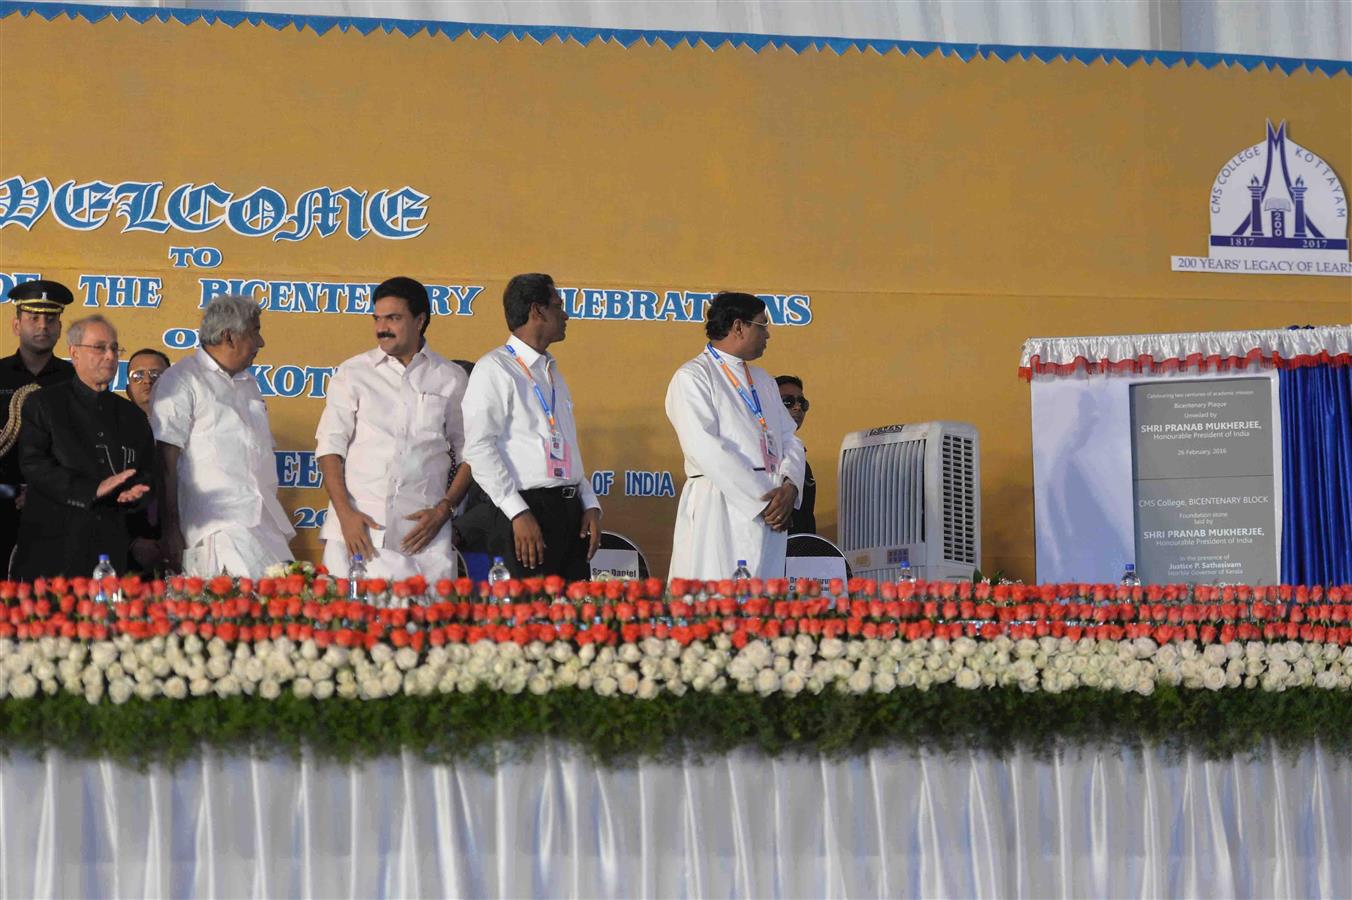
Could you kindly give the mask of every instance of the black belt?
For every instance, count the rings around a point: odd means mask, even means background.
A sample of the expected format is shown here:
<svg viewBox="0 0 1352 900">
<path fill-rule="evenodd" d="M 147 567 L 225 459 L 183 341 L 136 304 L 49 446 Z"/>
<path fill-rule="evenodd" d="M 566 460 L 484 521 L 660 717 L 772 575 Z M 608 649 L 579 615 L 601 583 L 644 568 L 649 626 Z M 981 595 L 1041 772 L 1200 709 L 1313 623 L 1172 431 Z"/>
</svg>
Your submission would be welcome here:
<svg viewBox="0 0 1352 900">
<path fill-rule="evenodd" d="M 689 479 L 701 478 L 706 477 L 702 474 L 696 474 L 688 476 Z M 765 467 L 756 467 L 751 470 L 753 471 L 760 472 L 764 472 L 766 471 Z"/>
<path fill-rule="evenodd" d="M 576 485 L 566 485 L 562 486 L 543 487 L 523 489 L 519 492 L 523 494 L 550 494 L 557 495 L 566 500 L 576 498 L 579 493 L 579 487 Z"/>
</svg>

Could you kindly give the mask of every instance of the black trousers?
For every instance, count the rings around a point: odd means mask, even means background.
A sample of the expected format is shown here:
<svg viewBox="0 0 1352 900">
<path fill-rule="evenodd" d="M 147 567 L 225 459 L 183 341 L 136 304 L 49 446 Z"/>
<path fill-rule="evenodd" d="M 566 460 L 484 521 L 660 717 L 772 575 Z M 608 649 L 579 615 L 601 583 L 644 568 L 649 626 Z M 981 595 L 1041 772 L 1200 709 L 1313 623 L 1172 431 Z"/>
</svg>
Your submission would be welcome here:
<svg viewBox="0 0 1352 900">
<path fill-rule="evenodd" d="M 15 508 L 15 503 L 13 499 L 0 497 L 0 580 L 5 580 L 8 572 L 12 553 L 16 544 L 19 529 L 20 511 Z"/>
<path fill-rule="evenodd" d="M 496 510 L 496 524 L 489 542 L 491 554 L 502 557 L 515 578 L 559 575 L 571 581 L 589 579 L 591 570 L 587 556 L 588 540 L 580 536 L 583 508 L 574 488 L 541 488 L 521 490 L 521 494 L 540 527 L 545 544 L 543 565 L 530 570 L 520 563 L 516 556 L 514 535 L 511 522 L 500 510 Z"/>
</svg>

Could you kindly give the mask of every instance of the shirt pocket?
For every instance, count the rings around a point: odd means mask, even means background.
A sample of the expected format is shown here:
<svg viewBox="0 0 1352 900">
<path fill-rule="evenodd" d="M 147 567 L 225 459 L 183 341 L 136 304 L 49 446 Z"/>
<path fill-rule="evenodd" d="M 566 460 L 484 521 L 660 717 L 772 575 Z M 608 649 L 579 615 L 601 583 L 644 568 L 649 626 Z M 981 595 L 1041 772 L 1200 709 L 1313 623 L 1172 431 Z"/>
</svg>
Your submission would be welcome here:
<svg viewBox="0 0 1352 900">
<path fill-rule="evenodd" d="M 445 438 L 447 406 L 451 401 L 448 395 L 431 392 L 421 392 L 416 395 L 416 400 L 413 411 L 413 420 L 412 424 L 414 432 L 424 437 L 434 436 Z"/>
<path fill-rule="evenodd" d="M 249 398 L 245 404 L 242 416 L 247 430 L 246 442 L 251 446 L 260 451 L 270 451 L 276 446 L 272 436 L 265 400 L 258 398 Z"/>
</svg>

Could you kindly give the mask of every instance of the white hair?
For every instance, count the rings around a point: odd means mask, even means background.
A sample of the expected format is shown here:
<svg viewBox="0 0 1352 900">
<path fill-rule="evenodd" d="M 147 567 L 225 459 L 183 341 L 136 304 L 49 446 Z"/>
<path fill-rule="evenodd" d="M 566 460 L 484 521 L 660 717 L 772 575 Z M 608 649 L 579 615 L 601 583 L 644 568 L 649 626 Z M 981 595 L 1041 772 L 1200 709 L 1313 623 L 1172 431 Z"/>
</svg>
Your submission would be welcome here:
<svg viewBox="0 0 1352 900">
<path fill-rule="evenodd" d="M 102 315 L 94 314 L 71 323 L 66 332 L 68 346 L 72 347 L 83 344 L 85 332 L 90 325 L 100 324 L 108 328 L 112 335 L 112 339 L 116 342 L 117 334 L 115 327 Z"/>
<path fill-rule="evenodd" d="M 218 296 L 209 302 L 204 311 L 202 321 L 198 331 L 200 343 L 204 346 L 215 346 L 224 342 L 227 333 L 233 333 L 238 337 L 244 334 L 261 320 L 261 310 L 256 302 L 247 298 L 236 296 Z"/>
</svg>

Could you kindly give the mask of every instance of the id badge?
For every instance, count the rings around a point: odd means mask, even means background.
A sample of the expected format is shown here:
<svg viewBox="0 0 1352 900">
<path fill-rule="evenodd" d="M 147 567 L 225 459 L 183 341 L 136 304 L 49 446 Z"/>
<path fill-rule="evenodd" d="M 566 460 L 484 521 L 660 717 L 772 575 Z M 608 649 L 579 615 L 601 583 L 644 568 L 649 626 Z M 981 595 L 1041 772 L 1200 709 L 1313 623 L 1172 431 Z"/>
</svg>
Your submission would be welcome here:
<svg viewBox="0 0 1352 900">
<path fill-rule="evenodd" d="M 767 433 L 763 433 L 760 440 L 760 444 L 762 453 L 765 470 L 768 474 L 772 476 L 777 472 L 778 466 L 778 456 L 772 436 Z"/>
<path fill-rule="evenodd" d="M 554 433 L 544 440 L 547 466 L 549 477 L 573 481 L 573 470 L 571 454 L 567 443 L 559 433 Z"/>
</svg>

